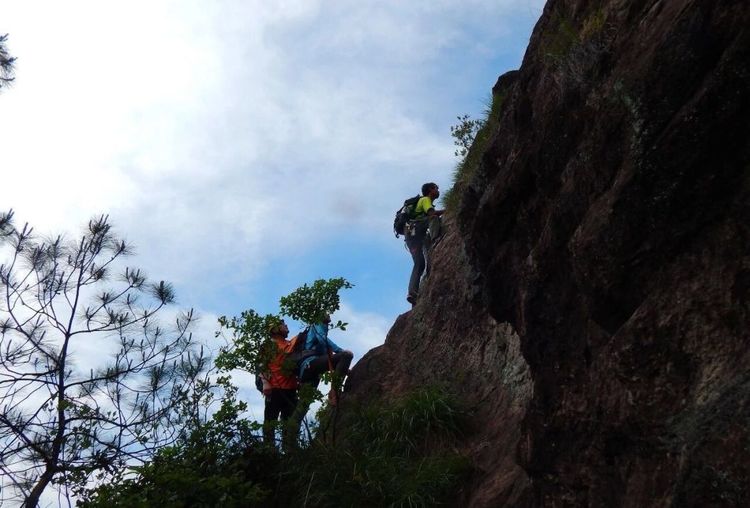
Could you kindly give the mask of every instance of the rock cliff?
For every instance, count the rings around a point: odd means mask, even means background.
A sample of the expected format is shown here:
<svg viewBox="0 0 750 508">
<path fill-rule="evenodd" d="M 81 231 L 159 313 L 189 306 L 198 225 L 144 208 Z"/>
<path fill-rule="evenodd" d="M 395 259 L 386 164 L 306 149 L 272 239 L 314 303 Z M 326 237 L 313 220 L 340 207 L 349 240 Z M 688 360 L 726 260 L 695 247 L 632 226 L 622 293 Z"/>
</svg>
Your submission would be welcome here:
<svg viewBox="0 0 750 508">
<path fill-rule="evenodd" d="M 520 70 L 501 77 L 492 93 L 503 103 L 476 172 L 457 188 L 461 203 L 446 219 L 447 236 L 433 249 L 433 266 L 418 306 L 398 318 L 383 345 L 367 354 L 354 368 L 343 403 L 395 396 L 421 384 L 442 381 L 454 386 L 474 412 L 473 427 L 457 448 L 472 459 L 475 473 L 460 495 L 468 506 L 604 506 L 609 507 L 682 506 L 750 506 L 750 77 L 750 3 L 743 0 L 550 0 L 534 31 Z"/>
</svg>

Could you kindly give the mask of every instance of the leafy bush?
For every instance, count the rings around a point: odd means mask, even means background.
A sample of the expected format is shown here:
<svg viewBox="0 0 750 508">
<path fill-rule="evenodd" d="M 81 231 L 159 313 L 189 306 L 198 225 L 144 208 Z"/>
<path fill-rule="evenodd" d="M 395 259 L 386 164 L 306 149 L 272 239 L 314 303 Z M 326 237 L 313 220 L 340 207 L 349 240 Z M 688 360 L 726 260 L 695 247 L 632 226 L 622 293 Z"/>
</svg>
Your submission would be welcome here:
<svg viewBox="0 0 750 508">
<path fill-rule="evenodd" d="M 333 314 L 340 306 L 339 290 L 353 288 L 353 285 L 343 278 L 333 278 L 328 280 L 322 279 L 317 280 L 310 286 L 305 284 L 287 296 L 280 298 L 280 308 L 282 314 L 303 322 L 307 324 L 313 324 L 323 322 L 326 315 Z M 333 328 L 345 329 L 346 324 L 339 321 Z"/>
<path fill-rule="evenodd" d="M 271 338 L 270 330 L 282 321 L 279 316 L 271 314 L 262 316 L 252 309 L 242 312 L 240 316 L 229 319 L 224 316 L 219 317 L 219 323 L 222 328 L 232 332 L 232 346 L 222 347 L 215 361 L 216 366 L 221 370 L 241 369 L 251 373 L 260 372 L 276 354 L 275 347 Z"/>
</svg>

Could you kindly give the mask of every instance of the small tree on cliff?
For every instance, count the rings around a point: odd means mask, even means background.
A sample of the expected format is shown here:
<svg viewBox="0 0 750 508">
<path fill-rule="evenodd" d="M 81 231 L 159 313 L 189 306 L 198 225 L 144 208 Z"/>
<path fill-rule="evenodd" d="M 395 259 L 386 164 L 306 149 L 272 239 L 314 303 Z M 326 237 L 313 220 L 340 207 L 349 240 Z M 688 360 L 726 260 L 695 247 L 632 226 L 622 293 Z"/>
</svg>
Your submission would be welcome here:
<svg viewBox="0 0 750 508">
<path fill-rule="evenodd" d="M 457 147 L 454 153 L 455 156 L 464 159 L 468 153 L 470 148 L 473 143 L 476 136 L 486 122 L 486 121 L 478 119 L 472 119 L 467 115 L 457 117 L 459 124 L 450 127 L 451 135 L 454 139 L 454 145 Z"/>
<path fill-rule="evenodd" d="M 130 252 L 127 244 L 115 236 L 106 217 L 91 220 L 78 240 L 72 243 L 60 237 L 45 242 L 34 237 L 31 227 L 15 228 L 12 212 L 0 214 L 0 249 L 5 263 L 0 266 L 0 472 L 4 481 L 1 501 L 13 492 L 16 498 L 23 498 L 25 507 L 35 507 L 50 482 L 68 487 L 84 486 L 94 473 L 110 474 L 129 464 L 150 458 L 155 450 L 175 440 L 181 417 L 180 408 L 206 362 L 201 352 L 194 355 L 188 325 L 193 321 L 192 312 L 177 317 L 175 330 L 167 332 L 155 322 L 156 314 L 175 299 L 168 283 L 149 284 L 139 269 L 125 268 L 117 279 L 110 276 L 116 262 Z"/>
</svg>

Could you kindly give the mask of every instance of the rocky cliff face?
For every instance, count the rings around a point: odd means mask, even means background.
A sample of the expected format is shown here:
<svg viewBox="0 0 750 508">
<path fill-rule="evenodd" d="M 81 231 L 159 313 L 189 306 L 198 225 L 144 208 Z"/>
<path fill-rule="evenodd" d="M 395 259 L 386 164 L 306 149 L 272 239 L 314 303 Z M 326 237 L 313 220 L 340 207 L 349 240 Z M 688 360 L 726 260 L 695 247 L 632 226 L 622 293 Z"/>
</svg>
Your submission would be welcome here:
<svg viewBox="0 0 750 508">
<path fill-rule="evenodd" d="M 389 397 L 426 382 L 445 381 L 456 387 L 475 413 L 475 426 L 458 448 L 472 458 L 476 470 L 463 495 L 469 506 L 697 506 L 750 506 L 750 77 L 750 3 L 743 0 L 550 0 L 535 30 L 520 71 L 501 78 L 493 92 L 503 99 L 498 125 L 472 181 L 460 189 L 462 200 L 455 215 L 447 217 L 448 236 L 434 249 L 432 269 L 417 308 L 399 317 L 383 345 L 369 353 L 352 372 L 347 399 Z"/>
</svg>

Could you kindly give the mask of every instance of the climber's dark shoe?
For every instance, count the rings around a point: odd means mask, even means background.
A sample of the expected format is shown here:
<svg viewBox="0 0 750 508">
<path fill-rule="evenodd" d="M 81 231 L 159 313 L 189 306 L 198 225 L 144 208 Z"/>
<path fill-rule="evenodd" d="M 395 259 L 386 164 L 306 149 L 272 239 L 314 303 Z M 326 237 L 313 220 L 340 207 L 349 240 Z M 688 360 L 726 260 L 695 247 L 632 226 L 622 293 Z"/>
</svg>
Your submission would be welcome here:
<svg viewBox="0 0 750 508">
<path fill-rule="evenodd" d="M 408 294 L 406 300 L 414 306 L 415 305 L 417 300 L 417 296 L 413 294 Z"/>
</svg>

